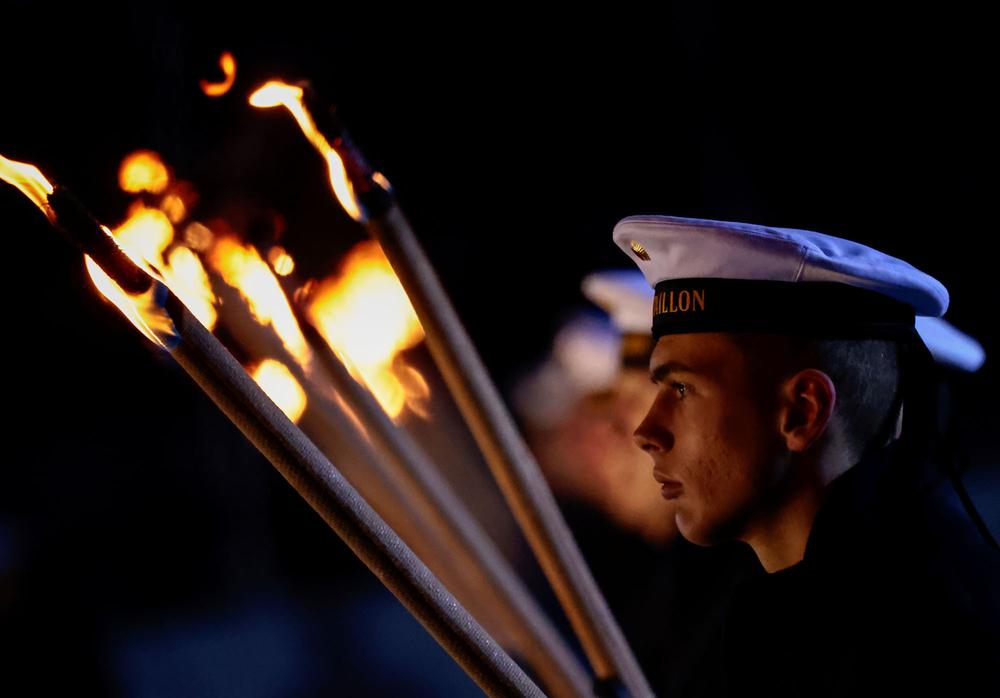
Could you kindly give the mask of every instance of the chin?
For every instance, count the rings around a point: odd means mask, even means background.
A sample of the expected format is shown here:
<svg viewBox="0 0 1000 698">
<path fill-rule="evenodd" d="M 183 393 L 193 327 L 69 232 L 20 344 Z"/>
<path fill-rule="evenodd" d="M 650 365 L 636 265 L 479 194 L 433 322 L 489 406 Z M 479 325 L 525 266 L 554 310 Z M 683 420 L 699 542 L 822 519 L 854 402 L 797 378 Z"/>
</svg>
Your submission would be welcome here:
<svg viewBox="0 0 1000 698">
<path fill-rule="evenodd" d="M 729 540 L 716 529 L 685 515 L 679 511 L 675 518 L 678 530 L 683 537 L 689 542 L 699 546 L 706 547 L 714 546 Z"/>
</svg>

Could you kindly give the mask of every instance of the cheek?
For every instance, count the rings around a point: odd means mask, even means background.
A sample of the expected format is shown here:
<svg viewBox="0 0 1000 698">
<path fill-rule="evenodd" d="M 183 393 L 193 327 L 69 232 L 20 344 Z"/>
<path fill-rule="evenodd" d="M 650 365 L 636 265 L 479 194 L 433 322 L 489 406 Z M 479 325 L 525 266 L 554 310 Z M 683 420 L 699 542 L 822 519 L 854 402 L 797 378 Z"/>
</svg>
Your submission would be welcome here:
<svg viewBox="0 0 1000 698">
<path fill-rule="evenodd" d="M 715 517 L 732 504 L 733 500 L 737 499 L 746 482 L 743 471 L 735 461 L 737 454 L 730 452 L 720 444 L 716 444 L 717 448 L 707 451 L 696 461 L 696 468 L 689 476 L 693 503 L 703 516 Z"/>
<path fill-rule="evenodd" d="M 678 500 L 677 524 L 686 538 L 700 544 L 712 544 L 734 535 L 738 523 L 745 515 L 760 487 L 759 460 L 753 432 L 746 429 L 747 425 L 730 425 L 728 420 L 716 419 L 714 429 L 701 433 L 700 439 L 691 438 L 686 445 L 690 450 L 685 475 L 685 496 Z"/>
</svg>

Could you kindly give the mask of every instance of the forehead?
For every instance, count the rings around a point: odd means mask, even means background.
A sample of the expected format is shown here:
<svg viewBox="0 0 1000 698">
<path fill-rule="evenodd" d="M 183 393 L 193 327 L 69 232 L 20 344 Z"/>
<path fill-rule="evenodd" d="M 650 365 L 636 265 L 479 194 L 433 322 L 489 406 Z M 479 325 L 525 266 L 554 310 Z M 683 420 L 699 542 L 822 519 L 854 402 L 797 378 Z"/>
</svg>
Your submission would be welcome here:
<svg viewBox="0 0 1000 698">
<path fill-rule="evenodd" d="M 676 364 L 689 367 L 696 372 L 718 376 L 727 375 L 734 376 L 744 374 L 746 369 L 746 358 L 729 335 L 725 333 L 688 333 L 662 336 L 657 342 L 650 358 L 650 370 L 654 371 L 658 368 L 667 364 Z"/>
</svg>

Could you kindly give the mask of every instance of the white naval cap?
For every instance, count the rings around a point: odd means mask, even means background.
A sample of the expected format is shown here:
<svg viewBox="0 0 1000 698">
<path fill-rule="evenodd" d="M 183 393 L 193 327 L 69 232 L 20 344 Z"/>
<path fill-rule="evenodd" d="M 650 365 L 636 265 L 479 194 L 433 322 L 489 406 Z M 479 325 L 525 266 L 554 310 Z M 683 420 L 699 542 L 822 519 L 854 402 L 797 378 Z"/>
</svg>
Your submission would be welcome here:
<svg viewBox="0 0 1000 698">
<path fill-rule="evenodd" d="M 581 284 L 581 290 L 588 299 L 606 312 L 617 329 L 623 334 L 650 334 L 650 310 L 653 299 L 653 290 L 640 272 L 633 270 L 605 270 L 587 274 Z"/>
<path fill-rule="evenodd" d="M 584 295 L 608 315 L 612 324 L 621 337 L 621 349 L 619 359 L 622 367 L 647 368 L 653 347 L 653 339 L 650 329 L 650 310 L 653 298 L 653 291 L 639 272 L 634 270 L 606 270 L 588 274 L 581 283 L 581 289 Z"/>
<path fill-rule="evenodd" d="M 895 336 L 913 325 L 913 315 L 941 316 L 948 307 L 948 292 L 941 283 L 905 262 L 858 243 L 815 232 L 742 223 L 664 216 L 631 216 L 617 223 L 613 239 L 637 265 L 655 291 L 653 303 L 653 336 L 679 332 L 761 330 L 784 331 L 833 336 Z"/>
<path fill-rule="evenodd" d="M 978 341 L 942 318 L 924 317 L 917 317 L 915 322 L 916 330 L 938 364 L 963 372 L 972 373 L 978 371 L 985 361 L 985 350 Z"/>
<path fill-rule="evenodd" d="M 582 288 L 588 298 L 607 312 L 619 330 L 625 334 L 650 334 L 650 310 L 654 294 L 642 273 L 637 270 L 606 270 L 589 274 L 583 281 Z M 975 373 L 985 362 L 985 351 L 979 342 L 943 318 L 920 316 L 915 319 L 916 330 L 938 364 L 963 372 Z"/>
<path fill-rule="evenodd" d="M 567 416 L 581 398 L 587 395 L 611 389 L 621 372 L 622 335 L 613 323 L 595 313 L 586 314 L 580 313 L 572 316 L 562 323 L 553 340 L 551 350 L 545 359 L 517 379 L 511 389 L 511 399 L 515 410 L 523 419 L 537 427 L 547 427 L 557 424 Z M 648 302 L 645 311 L 648 335 Z"/>
</svg>

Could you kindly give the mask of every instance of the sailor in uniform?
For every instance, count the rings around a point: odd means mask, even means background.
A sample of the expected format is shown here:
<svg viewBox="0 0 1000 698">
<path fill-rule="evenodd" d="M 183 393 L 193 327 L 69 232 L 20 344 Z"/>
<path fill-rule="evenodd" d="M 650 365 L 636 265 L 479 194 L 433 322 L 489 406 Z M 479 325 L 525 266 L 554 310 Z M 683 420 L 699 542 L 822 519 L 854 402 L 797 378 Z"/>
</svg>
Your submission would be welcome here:
<svg viewBox="0 0 1000 698">
<path fill-rule="evenodd" d="M 938 281 L 900 260 L 854 242 L 815 232 L 739 223 L 661 216 L 633 216 L 618 223 L 613 239 L 639 267 L 653 291 L 651 378 L 659 391 L 635 434 L 636 443 L 652 458 L 654 476 L 673 509 L 678 530 L 687 540 L 706 547 L 739 540 L 755 553 L 761 569 L 738 586 L 727 605 L 704 667 L 714 676 L 697 691 L 726 695 L 859 695 L 935 691 L 954 695 L 997 694 L 1000 652 L 1000 566 L 994 540 L 975 512 L 945 484 L 950 458 L 934 435 L 935 405 L 924 384 L 933 361 L 915 329 L 915 316 L 940 317 L 948 306 L 948 292 Z"/>
</svg>

